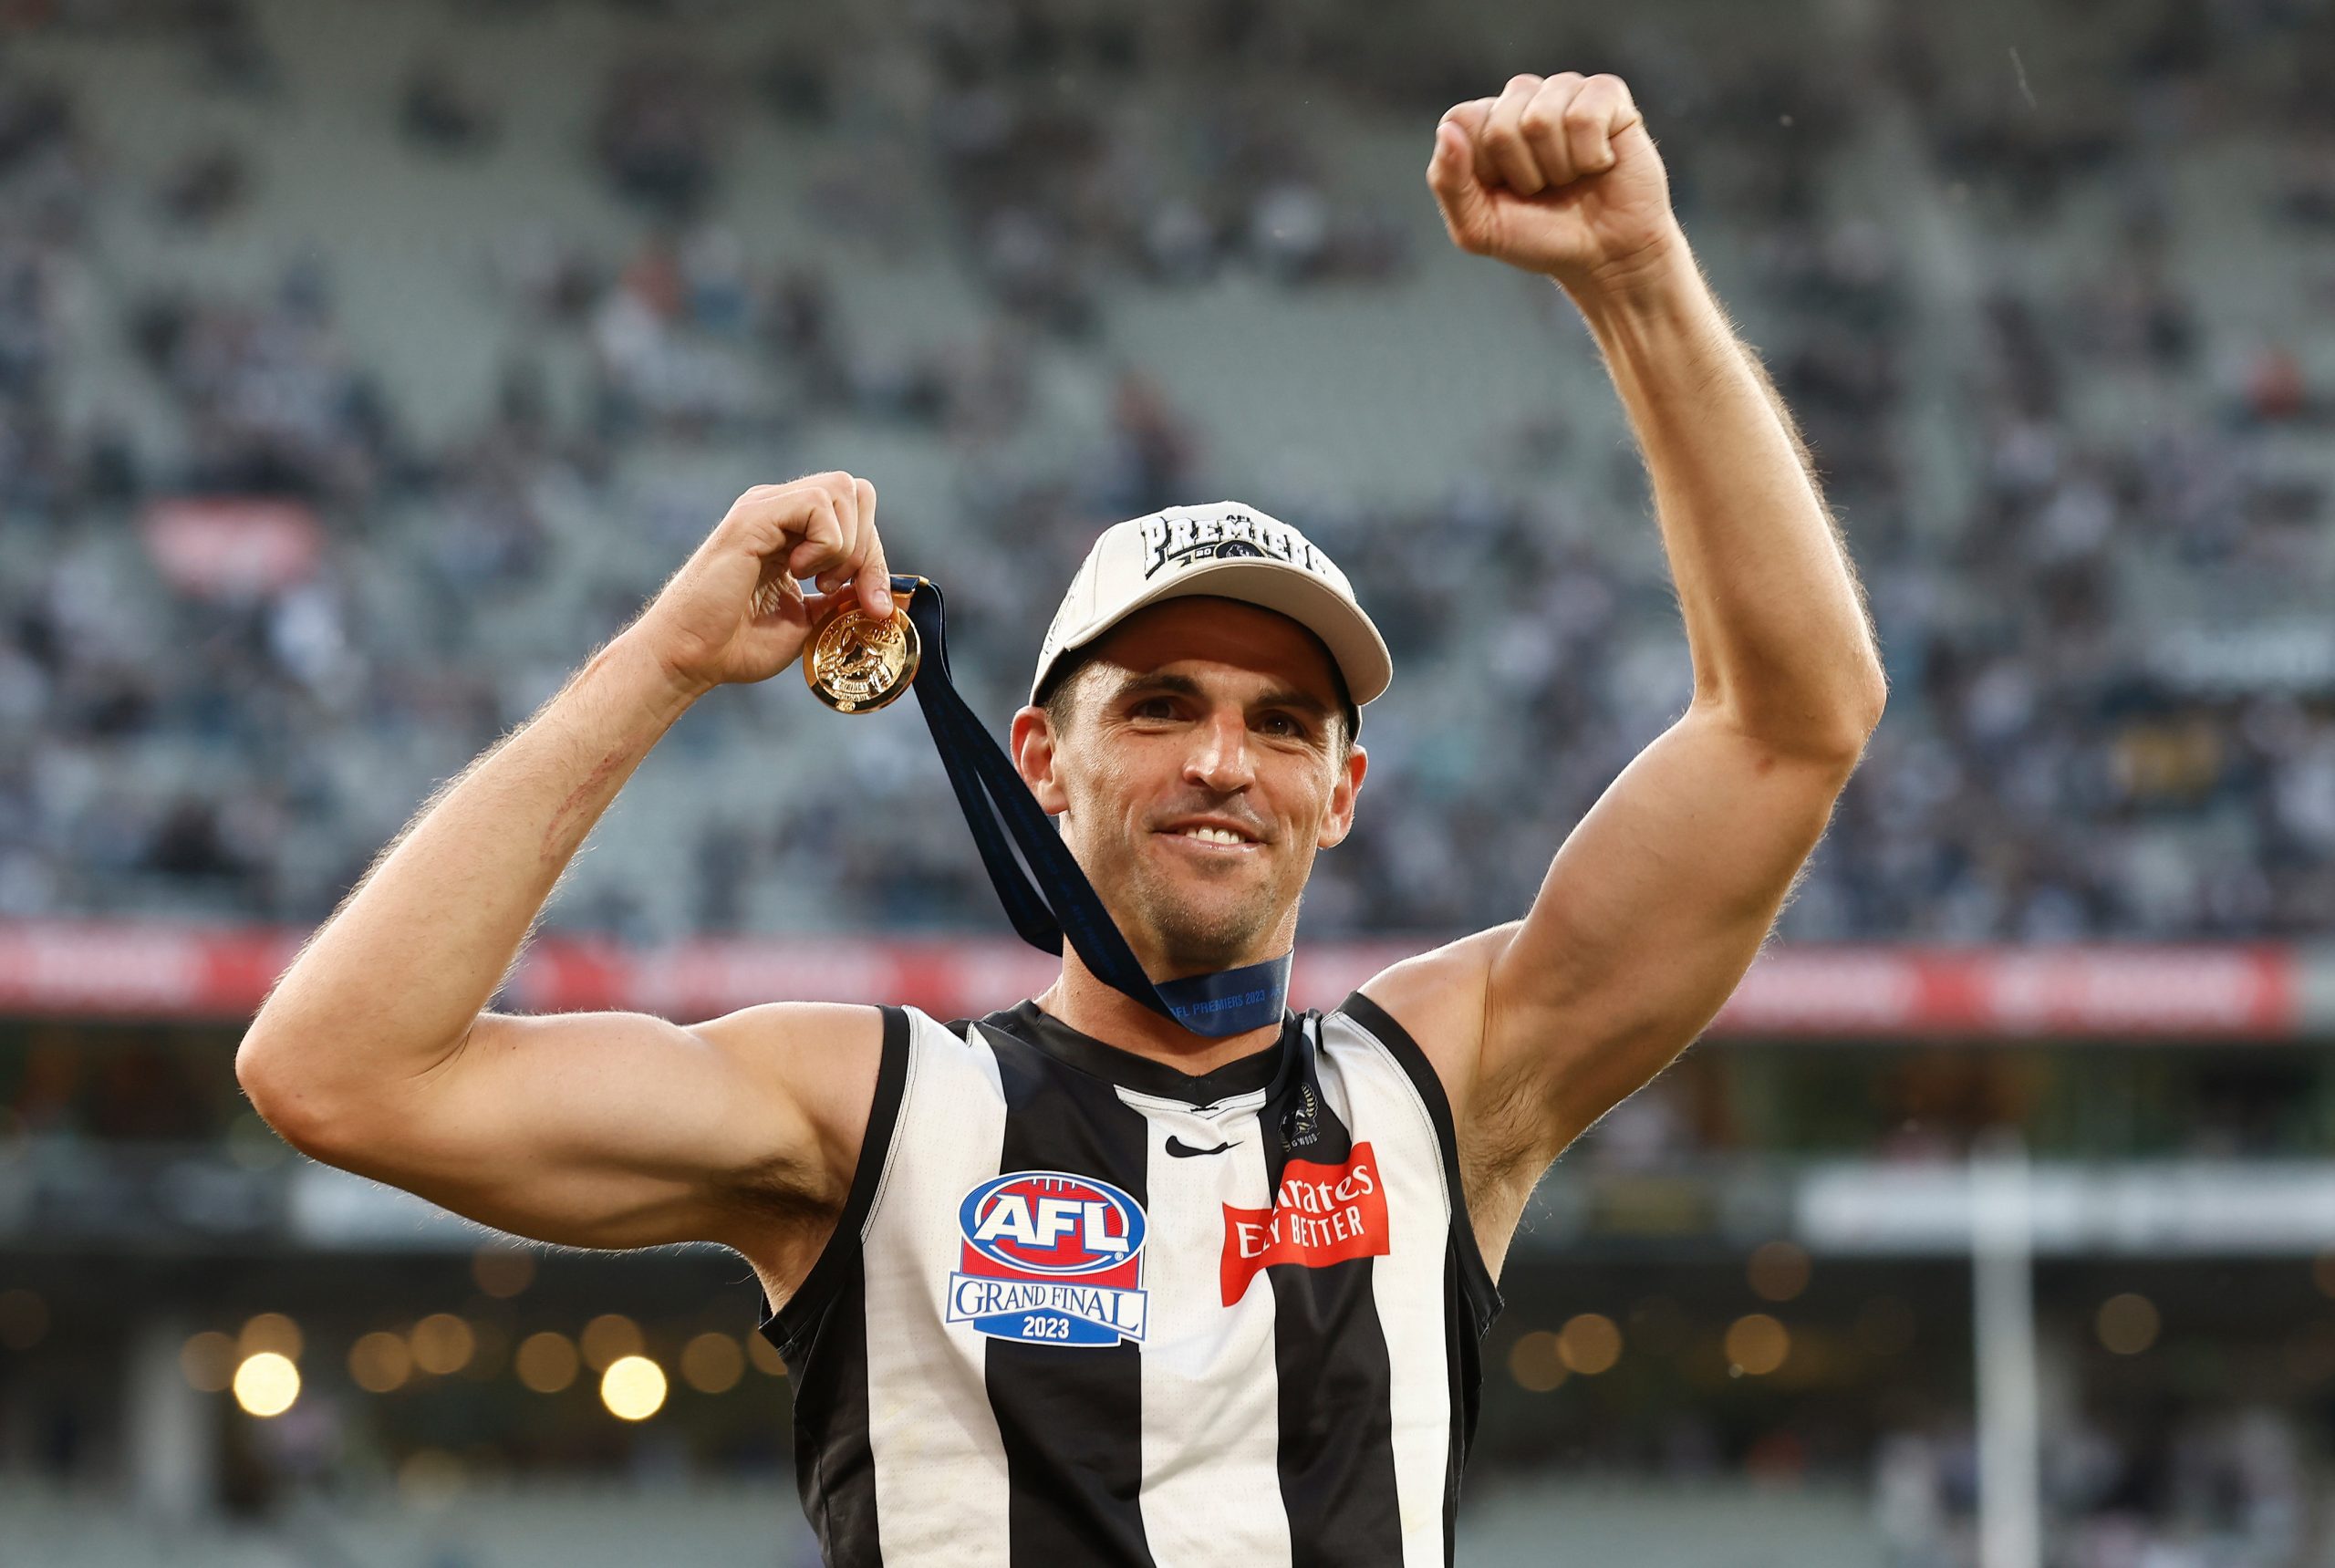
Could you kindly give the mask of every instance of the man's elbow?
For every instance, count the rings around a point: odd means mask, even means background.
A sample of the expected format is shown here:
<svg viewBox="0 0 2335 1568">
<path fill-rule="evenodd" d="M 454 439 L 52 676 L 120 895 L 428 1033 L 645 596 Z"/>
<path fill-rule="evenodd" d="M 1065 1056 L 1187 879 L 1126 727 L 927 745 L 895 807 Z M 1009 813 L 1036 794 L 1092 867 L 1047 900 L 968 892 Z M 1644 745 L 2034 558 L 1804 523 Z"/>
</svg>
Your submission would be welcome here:
<svg viewBox="0 0 2335 1568">
<path fill-rule="evenodd" d="M 1858 656 L 1833 665 L 1830 678 L 1801 697 L 1802 717 L 1790 738 L 1803 754 L 1838 763 L 1845 773 L 1853 769 L 1883 719 L 1887 699 L 1887 677 L 1876 653 L 1869 646 Z"/>
<path fill-rule="evenodd" d="M 1885 690 L 1877 683 L 1869 696 L 1862 692 L 1812 720 L 1780 750 L 1834 767 L 1842 784 L 1853 772 L 1880 723 L 1885 703 Z"/>
<path fill-rule="evenodd" d="M 300 1064 L 300 1045 L 285 1036 L 280 1026 L 264 1028 L 256 1020 L 239 1044 L 234 1063 L 237 1082 L 256 1113 L 291 1147 L 312 1158 L 329 1163 L 341 1164 L 358 1141 L 348 1106 Z"/>
<path fill-rule="evenodd" d="M 1846 756 L 1852 763 L 1861 755 L 1883 720 L 1887 704 L 1888 690 L 1886 674 L 1876 657 L 1864 662 L 1853 677 L 1840 706 L 1840 731 L 1838 739 Z"/>
<path fill-rule="evenodd" d="M 306 1100 L 285 1062 L 281 1047 L 254 1023 L 247 1031 L 236 1051 L 234 1065 L 237 1083 L 254 1111 L 287 1143 L 307 1153 L 311 1127 L 319 1119 L 306 1108 Z"/>
<path fill-rule="evenodd" d="M 1857 764 L 1884 715 L 1887 695 L 1886 679 L 1878 663 L 1828 682 L 1820 691 L 1758 692 L 1759 701 L 1747 700 L 1749 693 L 1710 703 L 1720 722 L 1774 754 L 1836 767 L 1843 781 Z"/>
</svg>

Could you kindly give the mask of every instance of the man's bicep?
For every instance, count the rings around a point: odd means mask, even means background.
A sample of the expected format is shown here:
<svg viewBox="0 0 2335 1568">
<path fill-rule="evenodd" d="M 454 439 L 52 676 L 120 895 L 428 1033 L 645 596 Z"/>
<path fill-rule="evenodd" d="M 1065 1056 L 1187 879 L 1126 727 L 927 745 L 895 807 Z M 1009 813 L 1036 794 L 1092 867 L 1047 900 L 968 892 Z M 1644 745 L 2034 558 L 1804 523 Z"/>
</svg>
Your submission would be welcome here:
<svg viewBox="0 0 2335 1568">
<path fill-rule="evenodd" d="M 640 1013 L 483 1014 L 462 1045 L 434 1075 L 382 1107 L 379 1127 L 340 1162 L 487 1224 L 551 1242 L 611 1249 L 703 1239 L 738 1244 L 785 1221 L 789 1210 L 819 1210 L 837 1185 L 838 1140 L 856 1086 L 862 1116 L 872 1093 L 882 1024 L 876 1009 L 794 1003 L 762 1006 L 690 1027 Z"/>
<path fill-rule="evenodd" d="M 1551 1158 L 1613 1106 L 1658 1073 L 1710 1022 L 1755 958 L 1806 858 L 1820 838 L 1853 760 L 1790 756 L 1760 744 L 1716 716 L 1697 711 L 1657 738 L 1624 771 L 1560 847 L 1531 911 L 1493 956 L 1488 979 L 1482 1070 L 1487 1082 L 1528 1085 L 1541 1109 Z"/>
</svg>

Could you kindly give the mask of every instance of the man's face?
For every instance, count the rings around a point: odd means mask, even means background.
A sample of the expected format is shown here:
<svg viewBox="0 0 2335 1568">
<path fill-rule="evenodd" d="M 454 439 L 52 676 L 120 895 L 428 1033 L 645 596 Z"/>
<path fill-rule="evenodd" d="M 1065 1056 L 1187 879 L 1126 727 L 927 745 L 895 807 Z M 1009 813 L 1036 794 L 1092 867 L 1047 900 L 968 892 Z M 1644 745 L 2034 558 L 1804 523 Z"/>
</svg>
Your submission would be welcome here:
<svg viewBox="0 0 2335 1568">
<path fill-rule="evenodd" d="M 1327 652 L 1313 635 L 1285 616 L 1229 599 L 1195 597 L 1169 600 L 1133 615 L 1095 645 L 1070 680 L 1071 721 L 1058 731 L 1035 706 L 1016 714 L 1012 735 L 1017 763 L 1047 811 L 1061 815 L 1066 841 L 1145 965 L 1164 979 L 1276 957 L 1292 943 L 1297 905 L 1317 850 L 1338 844 L 1348 833 L 1367 757 L 1344 742 L 1340 691 Z"/>
</svg>

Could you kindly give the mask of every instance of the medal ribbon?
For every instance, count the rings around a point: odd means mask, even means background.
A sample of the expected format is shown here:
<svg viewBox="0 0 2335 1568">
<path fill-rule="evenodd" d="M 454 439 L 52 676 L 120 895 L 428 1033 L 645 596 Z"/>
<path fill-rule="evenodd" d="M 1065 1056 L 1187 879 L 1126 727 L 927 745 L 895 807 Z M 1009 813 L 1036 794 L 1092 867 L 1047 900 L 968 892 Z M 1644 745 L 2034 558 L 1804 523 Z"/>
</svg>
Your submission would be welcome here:
<svg viewBox="0 0 2335 1568">
<path fill-rule="evenodd" d="M 1012 762 L 953 686 L 949 670 L 943 597 L 938 586 L 924 578 L 895 575 L 890 584 L 923 641 L 922 661 L 911 684 L 982 860 L 1012 923 L 1025 942 L 1059 955 L 1066 940 L 1090 971 L 1115 989 L 1197 1033 L 1223 1038 L 1282 1022 L 1292 956 L 1219 971 L 1155 982 L 1148 977 L 1081 867 Z"/>
</svg>

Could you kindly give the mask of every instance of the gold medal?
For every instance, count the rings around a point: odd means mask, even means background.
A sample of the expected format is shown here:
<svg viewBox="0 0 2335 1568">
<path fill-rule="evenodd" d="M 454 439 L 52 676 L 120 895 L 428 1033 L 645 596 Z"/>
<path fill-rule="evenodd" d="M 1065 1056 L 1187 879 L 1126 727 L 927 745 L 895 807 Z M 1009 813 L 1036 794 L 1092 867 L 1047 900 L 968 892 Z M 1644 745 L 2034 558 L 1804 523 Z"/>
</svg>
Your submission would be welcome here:
<svg viewBox="0 0 2335 1568">
<path fill-rule="evenodd" d="M 920 639 L 905 608 L 906 594 L 894 593 L 895 610 L 887 619 L 869 615 L 853 595 L 829 612 L 811 632 L 801 660 L 807 685 L 820 701 L 841 713 L 862 713 L 884 708 L 908 690 L 918 668 L 921 656 Z"/>
</svg>

